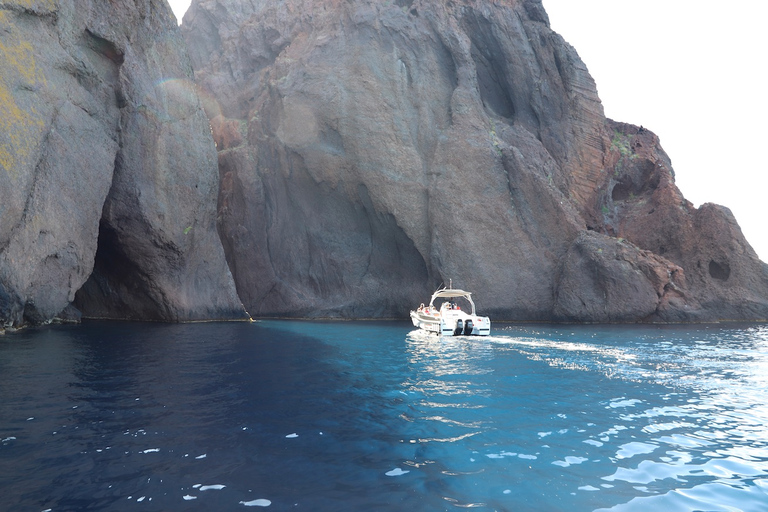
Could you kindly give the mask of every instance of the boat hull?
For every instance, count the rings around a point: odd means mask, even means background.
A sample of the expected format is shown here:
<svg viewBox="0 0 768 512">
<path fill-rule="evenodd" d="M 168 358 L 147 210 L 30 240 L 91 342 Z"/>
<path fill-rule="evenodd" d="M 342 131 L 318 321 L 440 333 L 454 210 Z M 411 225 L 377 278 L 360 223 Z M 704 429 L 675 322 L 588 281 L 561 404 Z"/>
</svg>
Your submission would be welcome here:
<svg viewBox="0 0 768 512">
<path fill-rule="evenodd" d="M 410 314 L 413 325 L 417 328 L 443 336 L 456 336 L 465 335 L 488 336 L 490 333 L 491 323 L 489 317 L 484 317 L 473 315 L 469 315 L 460 311 L 429 312 L 415 311 L 411 311 Z"/>
</svg>

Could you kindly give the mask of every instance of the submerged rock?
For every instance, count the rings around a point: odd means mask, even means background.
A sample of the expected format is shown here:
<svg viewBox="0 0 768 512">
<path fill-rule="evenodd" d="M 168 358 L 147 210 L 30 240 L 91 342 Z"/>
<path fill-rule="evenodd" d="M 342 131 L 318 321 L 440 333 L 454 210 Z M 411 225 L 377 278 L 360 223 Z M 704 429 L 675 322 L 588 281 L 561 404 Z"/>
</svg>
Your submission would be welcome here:
<svg viewBox="0 0 768 512">
<path fill-rule="evenodd" d="M 218 188 L 215 150 L 211 140 L 209 126 L 192 83 L 192 71 L 174 18 L 166 1 L 108 2 L 5 1 L 0 8 L 0 168 L 0 325 L 45 324 L 59 314 L 66 319 L 78 319 L 70 304 L 75 303 L 85 316 L 140 319 L 177 320 L 244 317 L 215 228 L 215 205 Z"/>
<path fill-rule="evenodd" d="M 273 1 L 193 0 L 182 27 L 217 145 L 220 175 L 219 228 L 241 299 L 254 315 L 331 316 L 402 316 L 443 281 L 474 291 L 478 308 L 499 320 L 676 321 L 768 318 L 768 270 L 751 249 L 727 209 L 708 205 L 695 210 L 676 189 L 670 161 L 650 131 L 606 119 L 592 79 L 576 51 L 551 29 L 540 0 L 497 2 L 489 0 L 400 0 L 394 1 L 277 0 Z"/>
</svg>

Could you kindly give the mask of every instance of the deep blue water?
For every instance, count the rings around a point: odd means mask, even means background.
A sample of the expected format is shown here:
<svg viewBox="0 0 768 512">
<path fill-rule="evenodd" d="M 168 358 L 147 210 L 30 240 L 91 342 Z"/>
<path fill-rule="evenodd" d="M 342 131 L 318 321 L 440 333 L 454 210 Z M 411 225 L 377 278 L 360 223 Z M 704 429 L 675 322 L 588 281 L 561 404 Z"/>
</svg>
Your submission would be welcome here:
<svg viewBox="0 0 768 512">
<path fill-rule="evenodd" d="M 355 322 L 341 323 L 266 321 L 262 322 L 172 325 L 101 323 L 33 329 L 0 337 L 0 509 L 18 511 L 113 510 L 117 511 L 218 510 L 356 510 L 432 511 L 470 508 L 505 511 L 768 511 L 768 326 L 603 327 L 593 326 L 495 326 L 491 338 L 441 338 L 413 331 L 409 324 L 398 322 Z"/>
</svg>

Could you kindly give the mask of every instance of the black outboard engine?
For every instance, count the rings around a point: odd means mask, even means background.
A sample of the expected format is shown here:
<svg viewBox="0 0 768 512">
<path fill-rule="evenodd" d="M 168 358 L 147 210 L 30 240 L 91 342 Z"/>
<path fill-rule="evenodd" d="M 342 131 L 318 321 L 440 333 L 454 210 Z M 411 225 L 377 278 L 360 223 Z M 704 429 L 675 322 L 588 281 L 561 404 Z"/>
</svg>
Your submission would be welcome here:
<svg viewBox="0 0 768 512">
<path fill-rule="evenodd" d="M 471 319 L 468 319 L 465 324 L 464 327 L 464 335 L 471 335 L 473 331 L 473 323 Z"/>
<path fill-rule="evenodd" d="M 463 330 L 463 323 L 462 319 L 458 319 L 454 331 L 454 335 L 457 336 L 462 334 Z"/>
</svg>

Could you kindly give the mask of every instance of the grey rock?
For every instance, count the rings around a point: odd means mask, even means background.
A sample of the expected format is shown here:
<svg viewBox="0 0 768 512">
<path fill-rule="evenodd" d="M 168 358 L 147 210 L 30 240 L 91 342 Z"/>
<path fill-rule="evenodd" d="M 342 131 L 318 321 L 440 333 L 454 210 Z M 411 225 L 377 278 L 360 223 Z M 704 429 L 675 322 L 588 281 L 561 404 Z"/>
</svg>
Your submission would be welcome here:
<svg viewBox="0 0 768 512">
<path fill-rule="evenodd" d="M 447 7 L 438 2 L 416 2 L 404 6 L 359 1 L 338 5 L 327 2 L 254 2 L 200 1 L 193 4 L 182 25 L 201 87 L 212 100 L 207 107 L 218 148 L 222 183 L 219 207 L 221 232 L 241 297 L 253 315 L 352 316 L 401 316 L 441 282 L 482 289 L 477 305 L 512 317 L 545 318 L 552 307 L 552 281 L 547 279 L 583 223 L 566 197 L 571 184 L 536 133 L 544 131 L 560 157 L 578 165 L 589 151 L 574 151 L 565 143 L 593 133 L 599 139 L 603 133 L 602 109 L 593 90 L 572 87 L 567 98 L 565 81 L 557 70 L 555 55 L 577 61 L 572 49 L 552 46 L 559 40 L 545 24 L 507 7 L 492 13 L 482 9 Z M 592 117 L 557 125 L 536 110 L 566 112 L 583 104 L 594 110 Z M 547 68 L 542 70 L 530 45 L 519 56 L 505 41 L 506 34 L 541 45 Z M 540 210 L 552 215 L 545 233 L 530 222 Z M 541 74 L 552 74 L 551 91 L 541 92 Z M 590 80 L 584 69 L 571 69 L 573 81 Z"/>
<path fill-rule="evenodd" d="M 557 320 L 600 323 L 635 321 L 654 318 L 671 303 L 684 301 L 686 286 L 682 269 L 673 263 L 648 251 L 643 251 L 627 241 L 585 230 L 579 234 L 564 259 L 555 291 L 554 315 Z"/>
<path fill-rule="evenodd" d="M 0 7 L 0 152 L 0 290 L 0 324 L 11 325 L 46 323 L 75 302 L 84 316 L 170 320 L 244 317 L 215 229 L 215 202 L 218 189 L 215 152 L 207 123 L 192 82 L 192 71 L 170 9 L 164 0 L 137 3 L 59 2 L 41 0 L 34 2 L 4 2 Z M 93 283 L 116 283 L 126 284 L 119 299 Z M 107 258 L 115 251 L 125 256 L 121 268 Z"/>
</svg>

